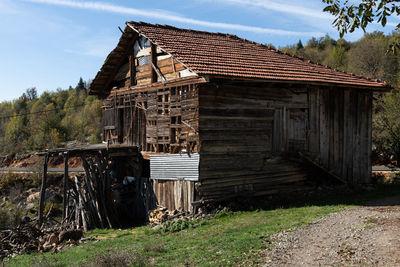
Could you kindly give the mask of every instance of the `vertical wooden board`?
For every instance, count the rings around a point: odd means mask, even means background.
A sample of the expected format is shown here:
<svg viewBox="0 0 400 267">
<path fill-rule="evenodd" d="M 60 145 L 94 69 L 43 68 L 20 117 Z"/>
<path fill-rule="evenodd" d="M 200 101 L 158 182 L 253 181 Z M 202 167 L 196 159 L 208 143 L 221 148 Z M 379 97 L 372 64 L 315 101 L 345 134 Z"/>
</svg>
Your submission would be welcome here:
<svg viewBox="0 0 400 267">
<path fill-rule="evenodd" d="M 167 188 L 165 183 L 163 180 L 162 185 L 162 195 L 160 197 L 162 200 L 162 205 L 168 209 L 169 208 L 168 205 L 168 201 Z"/>
<path fill-rule="evenodd" d="M 181 209 L 183 210 L 187 210 L 187 201 L 188 203 L 187 194 L 187 186 L 189 182 L 190 181 L 184 181 L 182 184 L 181 195 L 182 193 L 181 200 Z"/>
<path fill-rule="evenodd" d="M 186 191 L 188 181 L 184 181 L 182 185 L 182 189 L 180 190 L 182 190 L 181 205 L 181 209 L 183 210 L 187 210 L 187 189 Z"/>
<path fill-rule="evenodd" d="M 353 151 L 352 149 L 353 155 L 353 164 L 352 168 L 353 176 L 353 183 L 357 183 L 360 177 L 359 176 L 359 160 L 360 160 L 358 156 L 359 154 L 359 101 L 359 95 L 358 91 L 354 90 L 353 93 L 353 104 L 352 102 L 353 107 L 354 107 L 352 116 L 353 118 Z"/>
<path fill-rule="evenodd" d="M 319 93 L 319 89 L 315 88 L 311 88 L 313 89 L 309 89 L 309 96 L 308 101 L 309 111 L 308 115 L 309 119 L 309 133 L 307 137 L 308 139 L 308 150 L 313 153 L 318 153 L 319 151 L 319 101 L 318 97 Z"/>
<path fill-rule="evenodd" d="M 163 206 L 163 205 L 165 206 L 164 202 L 165 204 L 165 202 L 163 198 L 163 184 L 158 183 L 158 200 L 159 204 Z"/>
<path fill-rule="evenodd" d="M 360 92 L 359 96 L 360 102 L 359 115 L 359 128 L 360 126 L 359 133 L 359 171 L 358 171 L 360 175 L 359 177 L 360 181 L 358 182 L 363 183 L 365 179 L 365 174 L 368 168 L 367 162 L 366 157 L 367 159 L 366 141 L 367 137 L 367 126 L 368 122 L 367 115 L 368 115 L 365 108 L 366 106 L 364 93 Z"/>
<path fill-rule="evenodd" d="M 360 182 L 363 183 L 365 179 L 366 172 L 368 168 L 367 161 L 367 152 L 366 145 L 367 147 L 366 141 L 368 132 L 367 131 L 368 120 L 367 118 L 368 114 L 366 111 L 366 107 L 365 94 L 360 92 L 359 97 L 360 106 L 359 111 L 359 118 L 360 123 L 359 127 L 360 127 L 359 133 L 360 137 L 359 144 L 359 166 Z"/>
<path fill-rule="evenodd" d="M 328 102 L 327 118 L 328 122 L 328 130 L 327 130 L 329 137 L 328 135 L 329 141 L 329 157 L 328 162 L 329 160 L 328 166 L 327 164 L 329 170 L 333 171 L 335 173 L 335 154 L 335 121 L 336 105 L 335 107 L 336 92 L 332 89 L 330 87 L 329 91 Z"/>
<path fill-rule="evenodd" d="M 288 110 L 285 105 L 283 108 L 282 121 L 283 126 L 282 129 L 282 142 L 281 151 L 287 151 L 288 149 L 288 132 L 289 132 L 288 128 L 289 114 Z"/>
<path fill-rule="evenodd" d="M 179 186 L 177 182 L 173 181 L 169 181 L 171 189 L 171 200 L 170 200 L 173 204 L 174 202 L 174 207 L 175 207 L 175 203 L 179 202 L 177 201 L 178 197 L 179 197 L 177 193 L 178 193 L 178 188 Z"/>
<path fill-rule="evenodd" d="M 342 172 L 344 163 L 342 154 L 343 156 L 344 132 L 344 90 L 342 89 L 338 91 L 338 140 L 337 156 L 338 162 L 338 174 L 342 177 L 343 177 L 343 173 Z"/>
<path fill-rule="evenodd" d="M 174 188 L 175 182 L 173 181 L 169 181 L 169 198 L 170 206 L 170 210 L 175 210 L 176 208 L 175 202 L 174 199 Z"/>
<path fill-rule="evenodd" d="M 343 97 L 342 90 L 338 89 L 337 89 L 335 93 L 335 102 L 334 107 L 335 105 L 334 122 L 333 124 L 334 128 L 333 130 L 334 134 L 334 157 L 333 155 L 334 161 L 334 171 L 337 175 L 341 176 L 342 166 L 342 161 L 341 148 L 343 140 L 342 139 L 342 132 L 343 126 L 342 124 L 343 120 L 342 116 L 343 104 L 342 106 L 343 101 Z"/>
<path fill-rule="evenodd" d="M 363 111 L 362 118 L 363 116 L 362 123 L 362 145 L 361 143 L 363 157 L 362 164 L 362 183 L 366 183 L 369 179 L 368 175 L 369 165 L 369 158 L 368 160 L 369 150 L 368 140 L 369 134 L 369 125 L 368 98 L 368 93 L 363 92 Z"/>
<path fill-rule="evenodd" d="M 158 188 L 155 180 L 153 180 L 152 186 L 154 194 L 154 196 L 156 197 L 157 203 L 158 201 L 158 193 L 157 192 Z"/>
<path fill-rule="evenodd" d="M 329 137 L 328 126 L 329 126 L 328 122 L 329 114 L 327 114 L 329 99 L 329 91 L 325 89 L 321 89 L 320 92 L 320 109 L 319 107 L 320 112 L 319 116 L 320 122 L 320 156 L 322 165 L 326 166 L 327 168 L 329 165 Z"/>
<path fill-rule="evenodd" d="M 361 137 L 362 135 L 361 144 L 361 150 L 362 156 L 361 164 L 360 168 L 361 168 L 360 172 L 362 173 L 361 180 L 362 183 L 366 183 L 370 182 L 370 165 L 371 160 L 370 156 L 371 152 L 370 137 L 370 132 L 371 128 L 370 119 L 371 108 L 370 103 L 370 92 L 363 92 L 362 97 L 362 116 L 361 123 L 362 121 L 361 130 Z"/>
<path fill-rule="evenodd" d="M 189 182 L 188 187 L 189 185 L 188 192 L 188 209 L 191 213 L 193 211 L 192 202 L 194 201 L 193 196 L 193 190 L 194 182 Z"/>
<path fill-rule="evenodd" d="M 368 169 L 367 178 L 366 182 L 369 183 L 371 182 L 372 168 L 372 110 L 373 104 L 372 106 L 373 97 L 373 93 L 371 92 L 369 92 L 367 98 L 368 96 L 367 102 L 368 100 L 368 108 L 367 106 L 368 114 L 368 129 L 367 144 L 368 154 L 367 158 L 368 162 Z"/>
<path fill-rule="evenodd" d="M 179 204 L 177 206 L 178 209 L 182 209 L 182 210 L 184 209 L 185 193 L 184 186 L 185 188 L 186 181 L 179 181 L 179 192 L 180 190 L 179 194 L 180 198 L 179 196 Z"/>
<path fill-rule="evenodd" d="M 342 164 L 342 177 L 347 180 L 349 180 L 349 170 L 348 172 L 350 158 L 349 153 L 351 150 L 350 144 L 351 145 L 350 139 L 351 137 L 350 124 L 350 93 L 349 89 L 344 91 L 343 102 L 343 140 L 342 159 L 343 163 Z"/>
<path fill-rule="evenodd" d="M 273 128 L 273 134 L 272 138 L 273 142 L 272 151 L 277 152 L 281 151 L 280 150 L 281 144 L 281 136 L 280 132 L 281 126 L 280 128 L 281 109 L 275 109 L 274 115 Z"/>
<path fill-rule="evenodd" d="M 190 195 L 190 207 L 191 211 L 193 211 L 193 207 L 192 202 L 193 202 L 199 199 L 198 197 L 198 193 L 195 192 L 197 192 L 195 188 L 195 182 L 191 182 Z"/>
</svg>

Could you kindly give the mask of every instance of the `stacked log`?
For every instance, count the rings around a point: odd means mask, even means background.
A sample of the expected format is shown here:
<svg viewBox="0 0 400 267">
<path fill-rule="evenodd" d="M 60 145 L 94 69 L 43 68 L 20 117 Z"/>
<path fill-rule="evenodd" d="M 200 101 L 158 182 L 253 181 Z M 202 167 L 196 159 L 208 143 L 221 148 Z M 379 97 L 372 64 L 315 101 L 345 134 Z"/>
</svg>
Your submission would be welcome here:
<svg viewBox="0 0 400 267">
<path fill-rule="evenodd" d="M 55 252 L 60 250 L 67 245 L 77 243 L 83 236 L 83 231 L 79 229 L 71 229 L 67 230 L 60 227 L 39 227 L 34 223 L 32 224 L 22 224 L 15 228 L 0 231 L 0 259 L 10 256 L 34 251 L 43 252 L 52 250 Z"/>
<path fill-rule="evenodd" d="M 78 229 L 82 228 L 85 231 L 95 228 L 112 228 L 114 224 L 109 215 L 112 213 L 112 204 L 108 192 L 110 186 L 108 176 L 108 171 L 106 159 L 102 159 L 98 156 L 92 157 L 81 156 L 85 173 L 84 175 L 76 175 L 73 180 L 69 180 L 67 194 L 68 203 L 66 207 L 65 216 L 63 223 L 63 225 L 72 225 Z"/>
</svg>

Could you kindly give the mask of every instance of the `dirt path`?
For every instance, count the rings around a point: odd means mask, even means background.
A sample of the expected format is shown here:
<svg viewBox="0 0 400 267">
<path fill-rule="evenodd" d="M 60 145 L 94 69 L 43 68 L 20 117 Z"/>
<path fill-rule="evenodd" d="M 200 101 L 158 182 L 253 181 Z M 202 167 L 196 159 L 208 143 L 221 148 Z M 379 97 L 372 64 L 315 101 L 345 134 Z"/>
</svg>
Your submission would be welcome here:
<svg viewBox="0 0 400 267">
<path fill-rule="evenodd" d="M 267 256 L 266 266 L 400 266 L 400 196 L 398 196 L 377 201 L 365 206 L 346 209 L 344 211 L 332 214 L 306 227 L 297 230 L 293 232 L 281 233 L 273 236 L 273 247 L 267 251 Z"/>
</svg>

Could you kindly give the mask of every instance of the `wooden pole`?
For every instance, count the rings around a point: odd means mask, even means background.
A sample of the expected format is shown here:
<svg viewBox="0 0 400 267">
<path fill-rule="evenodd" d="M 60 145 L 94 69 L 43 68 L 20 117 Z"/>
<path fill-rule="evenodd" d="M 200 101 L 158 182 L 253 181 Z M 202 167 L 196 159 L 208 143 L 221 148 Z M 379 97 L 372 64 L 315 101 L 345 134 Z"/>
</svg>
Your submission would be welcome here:
<svg viewBox="0 0 400 267">
<path fill-rule="evenodd" d="M 39 206 L 39 226 L 41 226 L 43 222 L 43 214 L 45 198 L 45 194 L 47 179 L 47 168 L 49 157 L 49 155 L 50 154 L 46 153 L 43 166 L 43 171 L 41 185 L 40 193 Z"/>
<path fill-rule="evenodd" d="M 67 216 L 67 212 L 68 198 L 67 193 L 69 176 L 68 167 L 68 163 L 69 155 L 67 151 L 64 155 L 64 172 L 63 191 L 63 219 L 64 221 Z"/>
</svg>

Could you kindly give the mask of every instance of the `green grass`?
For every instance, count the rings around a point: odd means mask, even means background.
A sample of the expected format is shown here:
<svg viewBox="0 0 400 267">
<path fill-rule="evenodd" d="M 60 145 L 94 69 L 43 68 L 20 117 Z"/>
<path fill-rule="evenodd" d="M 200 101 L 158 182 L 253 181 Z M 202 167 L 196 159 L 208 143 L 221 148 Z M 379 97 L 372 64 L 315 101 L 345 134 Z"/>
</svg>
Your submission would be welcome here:
<svg viewBox="0 0 400 267">
<path fill-rule="evenodd" d="M 101 241 L 93 241 L 74 247 L 69 248 L 57 254 L 45 253 L 40 255 L 35 253 L 18 256 L 7 262 L 11 266 L 26 266 L 35 265 L 39 262 L 53 266 L 90 265 L 96 265 L 100 255 L 113 254 L 126 250 L 128 255 L 134 255 L 150 265 L 163 266 L 246 266 L 263 264 L 265 258 L 263 254 L 264 249 L 270 245 L 269 236 L 275 233 L 306 225 L 330 213 L 339 211 L 345 207 L 366 203 L 370 200 L 388 195 L 400 193 L 400 187 L 395 187 L 383 187 L 372 192 L 362 192 L 341 197 L 321 199 L 308 199 L 304 201 L 286 201 L 283 207 L 269 207 L 269 209 L 256 211 L 243 211 L 228 213 L 224 216 L 207 221 L 202 225 L 195 228 L 190 228 L 177 232 L 164 233 L 159 230 L 151 230 L 148 226 L 144 226 L 125 230 L 94 230 L 87 234 L 87 237 L 96 237 Z"/>
</svg>

